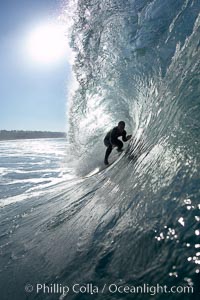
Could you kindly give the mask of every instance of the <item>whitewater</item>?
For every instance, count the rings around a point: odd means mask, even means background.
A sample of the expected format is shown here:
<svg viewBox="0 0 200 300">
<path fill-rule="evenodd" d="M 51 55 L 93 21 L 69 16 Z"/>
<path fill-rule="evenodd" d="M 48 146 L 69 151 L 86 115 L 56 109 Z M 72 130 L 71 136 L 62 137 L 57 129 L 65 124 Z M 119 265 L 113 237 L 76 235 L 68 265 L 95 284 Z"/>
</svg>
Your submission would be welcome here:
<svg viewBox="0 0 200 300">
<path fill-rule="evenodd" d="M 76 1 L 70 0 L 65 5 L 66 20 L 70 17 L 70 44 L 74 57 L 72 69 L 74 80 L 68 105 L 68 123 L 67 140 L 38 141 L 32 144 L 27 153 L 26 141 L 0 143 L 1 163 L 0 266 L 2 299 L 124 299 L 199 299 L 200 247 L 200 188 L 199 169 L 200 69 L 200 0 L 80 0 Z M 102 171 L 105 148 L 103 141 L 106 132 L 121 120 L 126 121 L 126 131 L 134 136 L 116 163 Z M 148 289 L 158 286 L 167 286 L 168 292 L 153 292 Z M 183 291 L 183 287 L 190 287 L 189 292 Z M 141 286 L 141 290 L 137 292 L 133 288 Z M 171 287 L 179 288 L 172 292 Z"/>
</svg>

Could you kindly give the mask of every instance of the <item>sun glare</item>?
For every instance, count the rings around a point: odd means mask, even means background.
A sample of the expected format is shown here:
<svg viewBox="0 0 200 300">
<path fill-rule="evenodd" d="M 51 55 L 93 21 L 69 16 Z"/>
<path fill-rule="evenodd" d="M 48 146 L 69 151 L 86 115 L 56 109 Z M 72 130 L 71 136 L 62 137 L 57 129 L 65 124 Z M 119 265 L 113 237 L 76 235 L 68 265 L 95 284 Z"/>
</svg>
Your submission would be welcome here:
<svg viewBox="0 0 200 300">
<path fill-rule="evenodd" d="M 64 58 L 66 56 L 66 52 L 67 44 L 64 32 L 64 28 L 62 26 L 53 24 L 46 24 L 40 26 L 32 31 L 29 36 L 27 45 L 28 47 L 28 51 L 30 55 L 33 60 L 39 63 L 47 64 L 57 62 Z"/>
</svg>

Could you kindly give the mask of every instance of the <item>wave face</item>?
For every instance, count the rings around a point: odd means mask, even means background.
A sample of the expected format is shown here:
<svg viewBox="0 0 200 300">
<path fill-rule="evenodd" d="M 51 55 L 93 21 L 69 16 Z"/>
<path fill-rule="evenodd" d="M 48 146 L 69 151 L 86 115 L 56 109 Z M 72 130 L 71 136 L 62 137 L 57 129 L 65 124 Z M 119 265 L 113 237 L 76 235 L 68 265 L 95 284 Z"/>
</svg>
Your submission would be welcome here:
<svg viewBox="0 0 200 300">
<path fill-rule="evenodd" d="M 92 254 L 99 256 L 98 272 L 92 278 L 97 281 L 102 277 L 119 279 L 124 277 L 126 281 L 138 280 L 142 281 L 187 283 L 188 280 L 194 281 L 199 271 L 198 241 L 199 235 L 199 153 L 200 86 L 199 81 L 200 62 L 199 58 L 200 48 L 199 38 L 200 34 L 200 1 L 159 0 L 151 1 L 147 0 L 129 1 L 115 0 L 89 1 L 81 0 L 77 2 L 72 33 L 72 47 L 76 53 L 74 71 L 78 85 L 71 102 L 69 117 L 69 135 L 74 155 L 78 161 L 80 172 L 89 171 L 102 160 L 105 149 L 102 142 L 106 131 L 114 126 L 121 119 L 126 121 L 128 132 L 132 131 L 133 137 L 130 146 L 120 161 L 106 173 L 104 183 L 93 199 L 97 204 L 96 215 L 102 205 L 107 206 L 94 232 Z M 102 251 L 99 238 L 109 250 Z M 133 158 L 139 153 L 140 157 L 137 161 Z"/>
</svg>

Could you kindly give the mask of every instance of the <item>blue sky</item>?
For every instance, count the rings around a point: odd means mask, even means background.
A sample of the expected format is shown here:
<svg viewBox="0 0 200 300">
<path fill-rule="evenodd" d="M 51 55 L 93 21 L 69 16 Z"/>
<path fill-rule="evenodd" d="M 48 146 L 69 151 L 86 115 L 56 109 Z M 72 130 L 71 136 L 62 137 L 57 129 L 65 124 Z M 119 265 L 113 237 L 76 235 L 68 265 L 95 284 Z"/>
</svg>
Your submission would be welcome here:
<svg viewBox="0 0 200 300">
<path fill-rule="evenodd" d="M 30 57 L 26 47 L 25 41 L 33 29 L 39 24 L 56 20 L 62 12 L 62 6 L 58 0 L 20 0 L 16 1 L 10 0 L 1 0 L 0 5 L 0 129 L 15 130 L 19 129 L 30 130 L 65 131 L 66 125 L 66 114 L 67 92 L 68 83 L 70 79 L 70 67 L 67 61 L 67 56 L 61 59 L 57 63 L 51 64 L 44 64 L 36 62 Z"/>
</svg>

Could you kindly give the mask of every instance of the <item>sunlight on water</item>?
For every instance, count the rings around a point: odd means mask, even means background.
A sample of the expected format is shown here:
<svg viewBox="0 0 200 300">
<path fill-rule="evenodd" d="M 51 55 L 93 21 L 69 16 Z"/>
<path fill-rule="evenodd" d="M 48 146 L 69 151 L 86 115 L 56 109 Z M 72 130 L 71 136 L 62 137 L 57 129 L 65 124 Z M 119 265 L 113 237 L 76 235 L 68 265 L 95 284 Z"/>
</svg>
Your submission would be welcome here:
<svg viewBox="0 0 200 300">
<path fill-rule="evenodd" d="M 45 193 L 45 189 L 50 186 L 56 184 L 65 180 L 74 178 L 74 176 L 69 168 L 67 168 L 67 158 L 66 153 L 67 145 L 65 140 L 44 140 L 23 140 L 0 142 L 0 151 L 1 157 L 0 161 L 3 166 L 0 170 L 0 173 L 3 185 L 1 188 L 1 195 L 0 206 L 2 207 L 9 204 L 22 201 L 23 200 L 38 196 L 42 193 Z"/>
</svg>

